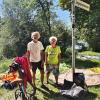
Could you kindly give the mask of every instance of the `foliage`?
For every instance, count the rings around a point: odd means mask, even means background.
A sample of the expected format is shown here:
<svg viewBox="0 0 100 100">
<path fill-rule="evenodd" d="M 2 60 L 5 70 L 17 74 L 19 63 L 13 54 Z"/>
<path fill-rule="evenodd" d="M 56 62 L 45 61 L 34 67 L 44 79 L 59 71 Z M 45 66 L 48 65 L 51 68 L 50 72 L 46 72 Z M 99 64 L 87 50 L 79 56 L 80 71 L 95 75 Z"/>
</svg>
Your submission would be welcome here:
<svg viewBox="0 0 100 100">
<path fill-rule="evenodd" d="M 36 82 L 37 89 L 36 94 L 32 99 L 37 100 L 50 100 L 48 99 L 55 100 L 69 100 L 69 98 L 61 95 L 59 93 L 59 88 L 58 88 L 54 86 L 54 82 L 50 81 L 50 84 L 45 84 L 46 88 L 42 88 L 41 85 L 40 80 L 40 76 L 38 75 L 40 75 L 39 71 L 37 71 Z M 94 86 L 88 87 L 89 92 L 84 96 L 79 98 L 78 100 L 99 100 L 100 98 L 100 85 L 96 86 Z M 3 99 L 10 100 L 14 100 L 14 92 L 16 89 L 16 88 L 13 90 L 7 90 L 3 88 L 0 87 L 0 98 Z M 3 60 L 0 62 L 0 73 L 4 71 L 1 71 L 3 68 L 5 63 L 6 65 L 6 67 L 10 64 L 11 60 L 12 59 L 7 60 L 6 58 L 5 60 Z M 60 68 L 61 72 L 63 68 L 63 71 L 66 71 L 67 70 L 69 66 L 65 63 L 66 59 L 62 61 L 64 62 L 60 64 Z M 29 87 L 28 85 L 28 90 L 30 93 L 31 89 L 31 88 L 29 84 L 28 83 Z M 47 79 L 43 80 L 46 81 L 46 80 Z M 88 66 L 88 63 L 87 64 Z"/>
<path fill-rule="evenodd" d="M 78 7 L 75 7 L 75 14 L 76 28 L 78 29 L 76 33 L 77 40 L 78 39 L 83 39 L 81 40 L 85 39 L 89 44 L 89 49 L 92 49 L 92 51 L 98 51 L 99 53 L 100 49 L 100 45 L 99 47 L 100 43 L 100 27 L 99 29 L 100 25 L 100 21 L 99 23 L 100 15 L 100 0 L 82 0 L 82 1 L 87 3 L 90 4 L 90 11 L 88 12 Z M 72 8 L 70 7 L 71 3 L 69 0 L 59 0 L 59 3 L 60 7 L 66 10 L 68 10 Z"/>
<path fill-rule="evenodd" d="M 58 3 L 59 1 L 59 6 L 64 10 L 68 9 L 67 10 L 69 9 L 70 11 L 71 7 L 71 1 L 69 0 L 59 0 Z"/>
<path fill-rule="evenodd" d="M 71 32 L 67 27 L 66 28 L 64 24 L 61 24 L 60 20 L 59 22 L 53 22 L 55 23 L 52 27 L 53 31 L 52 29 L 53 35 L 57 34 L 56 35 L 58 39 L 58 43 L 57 43 L 61 48 L 61 53 L 62 57 L 70 57 L 68 56 L 67 55 L 66 49 L 71 46 Z"/>
<path fill-rule="evenodd" d="M 76 67 L 79 68 L 89 68 L 100 67 L 100 59 L 76 59 Z M 81 52 L 78 54 L 88 55 L 92 55 L 90 56 L 94 55 L 98 55 L 99 57 L 100 53 L 88 51 L 83 51 L 85 52 Z"/>
<path fill-rule="evenodd" d="M 58 37 L 58 41 L 61 38 L 60 33 L 62 33 L 66 34 L 67 37 L 65 38 L 69 37 L 69 36 L 68 32 L 64 32 L 68 29 L 67 28 L 61 21 L 57 20 L 56 15 L 56 13 L 52 10 L 54 9 L 53 2 L 50 0 L 50 2 L 49 2 L 46 0 L 11 0 L 4 0 L 3 3 L 3 18 L 1 18 L 0 23 L 1 26 L 0 31 L 0 44 L 2 48 L 1 52 L 2 51 L 4 56 L 9 58 L 14 56 L 16 52 L 16 48 L 17 48 L 21 45 L 27 45 L 28 42 L 31 41 L 30 34 L 33 31 L 39 31 L 41 34 L 41 40 L 43 43 L 44 47 L 45 47 L 49 44 L 48 41 L 49 36 L 54 35 Z M 66 46 L 71 44 L 69 43 Z M 63 43 L 65 42 L 64 40 Z"/>
<path fill-rule="evenodd" d="M 0 61 L 0 73 L 2 73 L 8 70 L 9 69 L 9 65 L 12 63 L 12 59 L 8 59 L 4 58 L 4 59 Z"/>
<path fill-rule="evenodd" d="M 99 21 L 100 17 L 100 11 L 99 13 L 100 9 L 100 1 L 98 0 L 90 0 L 92 1 L 88 0 L 84 0 L 84 2 L 85 2 L 89 4 L 90 4 L 90 10 L 91 11 L 87 12 L 81 9 L 76 7 L 76 20 L 77 26 L 79 33 L 76 35 L 80 38 L 84 38 L 89 44 L 91 50 L 91 47 L 93 51 L 97 51 L 99 52 L 100 50 L 100 45 L 99 47 L 100 43 L 100 40 L 99 42 L 100 38 L 100 27 L 99 29 L 100 25 Z"/>
<path fill-rule="evenodd" d="M 98 60 L 91 59 L 93 60 L 89 59 L 85 60 L 86 59 L 76 59 L 76 68 L 80 68 L 83 69 L 83 68 L 85 69 L 89 68 L 98 67 L 100 66 L 100 61 Z"/>
<path fill-rule="evenodd" d="M 15 52 L 15 49 L 17 45 L 19 42 L 22 43 L 26 44 L 27 40 L 28 42 L 28 37 L 31 35 L 27 32 L 30 32 L 31 22 L 30 24 L 31 18 L 29 12 L 30 10 L 31 12 L 31 8 L 28 8 L 32 6 L 30 3 L 35 3 L 31 1 L 31 0 L 27 2 L 25 1 L 27 0 L 22 1 L 24 2 L 19 2 L 22 0 L 18 0 L 12 1 L 12 2 L 8 0 L 4 0 L 3 9 L 4 7 L 4 17 L 1 19 L 4 21 L 2 26 L 1 29 L 2 29 L 0 33 L 5 35 L 4 39 L 3 48 L 4 46 L 3 50 L 4 49 L 3 51 L 4 55 L 8 57 L 8 54 L 10 58 L 13 54 L 12 55 L 10 54 Z M 25 5 L 26 7 L 24 10 Z M 9 48 L 9 52 L 8 50 Z M 2 36 L 3 38 L 3 35 Z"/>
</svg>

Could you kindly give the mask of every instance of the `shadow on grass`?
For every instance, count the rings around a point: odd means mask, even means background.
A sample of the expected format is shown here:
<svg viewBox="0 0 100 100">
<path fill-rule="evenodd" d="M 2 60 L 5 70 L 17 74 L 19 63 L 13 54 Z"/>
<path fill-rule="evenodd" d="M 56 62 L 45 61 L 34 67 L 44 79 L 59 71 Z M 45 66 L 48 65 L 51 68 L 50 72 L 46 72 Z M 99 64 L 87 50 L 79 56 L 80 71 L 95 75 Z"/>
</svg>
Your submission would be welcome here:
<svg viewBox="0 0 100 100">
<path fill-rule="evenodd" d="M 89 68 L 96 67 L 100 66 L 100 64 L 97 60 L 97 62 L 94 60 L 86 59 L 82 59 L 84 60 L 76 58 L 75 60 L 76 68 L 81 68 L 81 69 L 85 68 L 83 69 Z M 69 68 L 72 64 L 72 59 L 70 59 L 64 58 L 64 60 L 63 58 L 61 62 L 63 63 L 63 62 L 67 64 L 69 64 Z M 66 66 L 65 65 L 65 67 L 66 67 Z"/>
<path fill-rule="evenodd" d="M 52 85 L 54 88 L 61 89 L 62 89 L 62 84 L 57 84 L 57 85 L 53 82 L 48 84 Z"/>
<path fill-rule="evenodd" d="M 85 93 L 87 94 L 82 94 L 82 95 L 75 99 L 64 95 L 62 95 L 59 93 L 57 93 L 55 94 L 56 98 L 52 100 L 58 100 L 62 99 L 60 100 L 95 100 L 97 98 L 97 94 L 90 92 Z M 56 88 L 57 88 L 61 90 L 63 87 L 63 85 L 61 84 L 57 85 L 59 86 L 54 86 L 56 85 L 52 82 L 49 83 L 49 84 L 55 87 Z M 100 85 L 96 85 L 98 86 L 92 86 L 95 88 L 100 88 Z M 58 98 L 57 99 L 57 97 L 58 97 Z M 60 98 L 60 99 L 59 99 L 59 98 Z"/>
<path fill-rule="evenodd" d="M 33 98 L 32 96 L 30 100 L 38 100 L 36 96 L 33 96 Z"/>
<path fill-rule="evenodd" d="M 92 87 L 96 89 L 100 89 L 100 84 L 98 85 L 93 85 L 95 86 L 91 85 L 93 86 L 88 86 L 89 88 L 93 88 Z"/>
<path fill-rule="evenodd" d="M 72 98 L 67 96 L 64 96 L 62 97 L 69 98 L 68 100 L 96 100 L 97 95 L 93 93 L 89 92 L 90 93 L 84 94 L 76 98 Z"/>
<path fill-rule="evenodd" d="M 43 95 L 43 99 L 46 100 L 96 100 L 97 96 L 97 94 L 90 92 L 87 93 L 75 99 L 73 98 L 67 97 L 69 96 L 62 95 L 58 92 L 54 92 L 56 91 L 50 90 L 47 86 L 43 86 L 45 87 L 37 88 L 37 91 L 41 92 Z M 32 100 L 39 100 L 35 95 Z M 49 84 L 53 86 L 54 86 L 54 88 L 58 88 L 60 87 L 55 87 L 56 86 L 52 83 Z M 100 86 L 94 86 L 95 88 L 99 88 Z M 61 86 L 60 84 L 59 86 Z M 99 100 L 99 99 L 98 98 L 98 100 Z"/>
<path fill-rule="evenodd" d="M 76 59 L 76 68 L 86 68 L 84 69 L 89 68 L 91 68 L 95 66 L 96 67 L 99 65 L 97 64 L 99 63 L 88 60 L 86 60 Z"/>
<path fill-rule="evenodd" d="M 86 95 L 82 95 L 84 96 L 78 98 L 77 100 L 96 100 L 97 94 L 90 92 L 89 91 Z"/>
<path fill-rule="evenodd" d="M 95 93 L 89 92 L 88 93 L 77 98 L 76 99 L 68 97 L 68 96 L 61 95 L 60 93 L 55 93 L 54 91 L 47 89 L 45 90 L 49 92 L 47 93 L 43 91 L 44 90 L 39 89 L 39 91 L 41 91 L 44 95 L 44 99 L 47 100 L 49 99 L 47 98 L 55 100 L 95 100 L 97 96 Z"/>
<path fill-rule="evenodd" d="M 67 98 L 58 93 L 54 91 L 49 89 L 49 88 L 45 86 L 41 88 L 37 88 L 37 90 L 41 92 L 41 94 L 42 92 L 44 96 L 44 100 L 71 100 Z M 54 86 L 54 88 L 55 88 L 55 87 Z"/>
</svg>

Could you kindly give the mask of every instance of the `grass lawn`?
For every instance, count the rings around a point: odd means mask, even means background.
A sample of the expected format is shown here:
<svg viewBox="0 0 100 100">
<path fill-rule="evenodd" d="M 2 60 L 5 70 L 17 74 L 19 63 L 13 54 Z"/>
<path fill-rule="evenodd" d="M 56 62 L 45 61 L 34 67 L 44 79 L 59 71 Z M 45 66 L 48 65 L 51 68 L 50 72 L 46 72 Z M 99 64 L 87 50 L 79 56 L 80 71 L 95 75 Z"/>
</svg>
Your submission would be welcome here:
<svg viewBox="0 0 100 100">
<path fill-rule="evenodd" d="M 84 52 L 80 52 L 80 54 L 91 55 L 100 55 L 100 53 L 89 51 L 82 51 Z"/>
<path fill-rule="evenodd" d="M 59 88 L 55 87 L 53 84 L 53 82 L 50 82 L 50 84 L 45 84 L 46 88 L 42 88 L 41 85 L 39 78 L 39 76 L 36 81 L 37 90 L 35 96 L 31 99 L 34 100 L 72 100 L 67 97 L 63 96 L 59 94 Z M 92 86 L 94 87 L 89 87 L 89 91 L 90 93 L 76 100 L 100 100 L 100 86 Z M 0 97 L 1 99 L 0 100 L 14 100 L 14 92 L 16 89 L 11 90 L 3 89 L 5 88 L 0 88 Z M 28 91 L 32 90 L 31 89 L 30 85 L 28 85 Z"/>
<path fill-rule="evenodd" d="M 44 80 L 45 86 L 47 87 L 43 88 L 41 86 L 39 71 L 37 73 L 36 82 L 37 90 L 35 95 L 33 99 L 32 97 L 32 100 L 71 100 L 67 97 L 63 96 L 59 94 L 59 90 L 61 90 L 53 85 L 55 84 L 51 81 L 50 80 L 50 84 L 46 84 L 46 80 Z M 89 92 L 91 92 L 81 98 L 77 99 L 78 100 L 100 100 L 100 85 L 96 86 L 89 87 Z M 78 59 L 77 62 L 78 68 L 79 68 L 83 66 L 83 68 L 87 68 L 93 66 L 91 67 L 96 66 L 98 67 L 100 65 L 100 61 L 95 60 L 91 61 L 93 60 L 85 60 L 85 61 L 81 59 Z M 14 100 L 14 92 L 16 89 L 16 88 L 12 90 L 8 90 L 3 88 L 0 88 L 0 100 Z M 11 58 L 10 60 L 5 59 L 5 60 L 0 61 L 0 73 L 1 73 L 5 72 L 8 68 L 8 65 L 11 64 L 11 60 L 12 62 Z M 62 73 L 69 69 L 70 67 L 70 63 L 65 64 L 67 63 L 63 63 L 67 61 L 64 60 L 62 64 L 61 62 L 60 67 L 60 69 L 61 73 Z M 32 90 L 31 89 L 30 85 L 28 85 L 28 91 Z"/>
<path fill-rule="evenodd" d="M 87 68 L 100 67 L 100 59 L 76 59 L 76 67 L 79 68 L 85 68 L 86 69 Z M 83 51 L 85 52 L 81 52 L 78 54 L 88 55 L 92 56 L 93 55 L 99 55 L 100 57 L 100 53 L 93 52 L 89 51 Z"/>
</svg>

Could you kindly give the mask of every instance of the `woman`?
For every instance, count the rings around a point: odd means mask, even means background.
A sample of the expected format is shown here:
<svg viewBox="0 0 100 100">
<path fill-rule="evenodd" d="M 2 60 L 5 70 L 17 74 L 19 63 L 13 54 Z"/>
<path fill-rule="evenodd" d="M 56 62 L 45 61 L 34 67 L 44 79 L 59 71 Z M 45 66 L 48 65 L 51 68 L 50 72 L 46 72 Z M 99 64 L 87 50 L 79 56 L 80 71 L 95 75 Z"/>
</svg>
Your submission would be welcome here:
<svg viewBox="0 0 100 100">
<path fill-rule="evenodd" d="M 58 82 L 59 70 L 60 56 L 61 51 L 59 46 L 57 44 L 56 46 L 57 40 L 58 39 L 54 36 L 51 36 L 49 39 L 50 45 L 46 47 L 45 54 L 45 58 L 46 70 L 46 74 L 47 82 L 48 84 L 48 80 L 51 72 L 53 72 L 53 73 L 55 77 L 56 85 L 58 85 Z"/>
</svg>

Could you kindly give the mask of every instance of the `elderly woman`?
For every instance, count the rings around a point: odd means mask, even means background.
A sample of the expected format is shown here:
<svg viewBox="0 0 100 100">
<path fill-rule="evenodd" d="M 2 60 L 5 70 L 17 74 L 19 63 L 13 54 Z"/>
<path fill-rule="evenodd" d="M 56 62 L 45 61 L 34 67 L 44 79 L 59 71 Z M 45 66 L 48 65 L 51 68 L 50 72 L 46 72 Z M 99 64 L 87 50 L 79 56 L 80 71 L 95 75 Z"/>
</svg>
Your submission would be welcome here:
<svg viewBox="0 0 100 100">
<path fill-rule="evenodd" d="M 37 32 L 32 32 L 31 35 L 32 41 L 28 43 L 27 48 L 29 61 L 32 67 L 33 77 L 33 83 L 35 87 L 35 81 L 36 77 L 35 79 L 36 75 L 36 73 L 37 67 L 40 71 L 41 77 L 41 82 L 43 87 L 44 75 L 44 66 L 43 68 L 44 64 L 44 61 L 43 56 L 44 58 L 43 54 L 43 50 L 44 48 L 41 42 L 37 40 L 40 38 L 40 33 L 36 31 Z"/>
<path fill-rule="evenodd" d="M 51 36 L 49 39 L 50 45 L 46 47 L 45 54 L 45 58 L 46 70 L 46 74 L 47 82 L 48 84 L 48 80 L 51 72 L 53 72 L 53 73 L 55 77 L 56 85 L 58 85 L 58 82 L 59 70 L 60 56 L 61 51 L 59 46 L 56 45 L 57 41 L 57 38 L 55 36 Z"/>
</svg>

